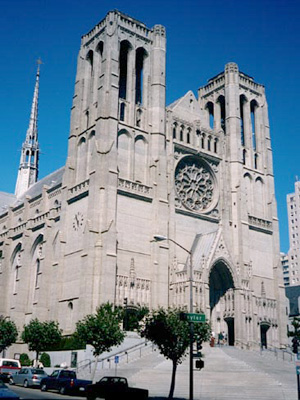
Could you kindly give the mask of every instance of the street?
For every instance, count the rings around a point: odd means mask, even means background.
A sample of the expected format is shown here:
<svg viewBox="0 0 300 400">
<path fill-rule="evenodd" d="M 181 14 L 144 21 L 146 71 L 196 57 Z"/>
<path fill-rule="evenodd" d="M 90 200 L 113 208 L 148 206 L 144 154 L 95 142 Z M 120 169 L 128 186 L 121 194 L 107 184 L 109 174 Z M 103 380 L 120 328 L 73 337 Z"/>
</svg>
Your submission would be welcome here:
<svg viewBox="0 0 300 400">
<path fill-rule="evenodd" d="M 81 397 L 62 395 L 54 391 L 50 391 L 44 392 L 37 388 L 25 388 L 21 386 L 11 385 L 9 385 L 9 388 L 13 391 L 18 395 L 19 395 L 20 399 L 43 399 L 54 400 L 58 399 L 62 400 L 63 399 L 68 400 L 72 399 L 73 400 L 81 400 L 85 399 L 85 397 Z"/>
</svg>

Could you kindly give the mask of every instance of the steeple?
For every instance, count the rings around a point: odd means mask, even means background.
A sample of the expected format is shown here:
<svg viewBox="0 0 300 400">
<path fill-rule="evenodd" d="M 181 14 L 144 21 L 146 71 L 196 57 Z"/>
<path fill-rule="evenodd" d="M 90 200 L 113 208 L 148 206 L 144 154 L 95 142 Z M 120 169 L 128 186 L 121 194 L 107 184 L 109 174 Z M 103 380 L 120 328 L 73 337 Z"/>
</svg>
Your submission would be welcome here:
<svg viewBox="0 0 300 400">
<path fill-rule="evenodd" d="M 39 86 L 40 64 L 42 63 L 40 59 L 37 61 L 38 65 L 34 93 L 29 124 L 26 135 L 26 139 L 22 146 L 19 169 L 15 191 L 15 195 L 18 197 L 22 195 L 25 191 L 37 181 L 38 175 L 39 148 L 38 141 L 38 129 L 37 125 L 38 115 L 38 106 Z"/>
</svg>

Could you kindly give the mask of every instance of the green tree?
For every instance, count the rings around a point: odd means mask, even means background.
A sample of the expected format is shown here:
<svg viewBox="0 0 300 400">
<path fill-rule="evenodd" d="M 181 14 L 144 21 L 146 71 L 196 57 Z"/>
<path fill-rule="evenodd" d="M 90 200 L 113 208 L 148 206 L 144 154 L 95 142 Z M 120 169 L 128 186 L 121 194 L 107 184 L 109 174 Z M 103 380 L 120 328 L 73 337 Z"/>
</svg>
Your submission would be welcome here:
<svg viewBox="0 0 300 400">
<path fill-rule="evenodd" d="M 51 367 L 51 359 L 49 354 L 44 352 L 44 353 L 41 354 L 40 361 L 43 365 L 45 367 Z"/>
<path fill-rule="evenodd" d="M 120 327 L 120 323 L 122 320 L 122 310 L 118 309 L 113 309 L 113 305 L 109 303 L 105 303 L 98 307 L 95 314 L 88 315 L 76 324 L 76 330 L 74 335 L 80 342 L 83 341 L 88 344 L 92 345 L 94 348 L 93 354 L 97 357 L 105 351 L 110 351 L 111 347 L 117 345 L 121 344 L 124 339 L 125 335 Z M 94 372 L 95 375 L 97 364 L 97 360 L 96 360 Z"/>
<path fill-rule="evenodd" d="M 180 313 L 182 310 L 174 308 L 163 309 L 162 307 L 157 310 L 153 310 L 150 315 L 146 318 L 144 326 L 141 329 L 141 334 L 149 340 L 155 343 L 158 347 L 161 354 L 166 358 L 172 360 L 172 375 L 169 395 L 168 398 L 173 399 L 177 366 L 183 361 L 187 353 L 190 343 L 190 327 L 188 322 L 180 319 Z M 194 324 L 194 334 L 201 342 L 209 340 L 211 331 L 210 326 L 206 323 L 201 324 Z"/>
<path fill-rule="evenodd" d="M 29 366 L 31 365 L 31 361 L 28 355 L 29 354 L 23 353 L 20 356 L 20 360 L 19 360 L 21 364 L 21 366 Z"/>
<path fill-rule="evenodd" d="M 16 326 L 14 322 L 9 320 L 5 317 L 1 315 L 0 318 L 0 353 L 7 348 L 12 344 L 15 343 L 18 337 L 18 331 Z"/>
<path fill-rule="evenodd" d="M 291 325 L 293 326 L 294 330 L 295 331 L 288 331 L 288 337 L 292 337 L 292 349 L 293 353 L 298 353 L 298 349 L 300 338 L 300 318 L 298 317 L 294 317 L 292 322 Z"/>
<path fill-rule="evenodd" d="M 50 347 L 61 340 L 62 335 L 57 322 L 53 321 L 49 321 L 41 322 L 37 319 L 35 319 L 30 321 L 29 325 L 25 325 L 21 337 L 24 342 L 28 344 L 29 351 L 36 351 L 36 361 L 38 361 L 40 352 L 45 351 Z"/>
</svg>

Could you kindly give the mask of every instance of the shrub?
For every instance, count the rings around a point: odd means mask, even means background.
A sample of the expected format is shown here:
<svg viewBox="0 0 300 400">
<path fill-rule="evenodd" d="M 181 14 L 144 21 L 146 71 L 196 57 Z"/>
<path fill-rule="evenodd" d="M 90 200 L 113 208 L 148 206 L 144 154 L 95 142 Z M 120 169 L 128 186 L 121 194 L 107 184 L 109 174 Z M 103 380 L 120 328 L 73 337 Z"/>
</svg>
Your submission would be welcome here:
<svg viewBox="0 0 300 400">
<path fill-rule="evenodd" d="M 51 362 L 50 355 L 46 353 L 42 353 L 40 357 L 40 361 L 43 365 L 45 367 L 51 367 Z"/>
<path fill-rule="evenodd" d="M 29 354 L 23 353 L 20 356 L 20 360 L 21 366 L 29 366 L 31 365 L 31 361 L 28 355 Z"/>
</svg>

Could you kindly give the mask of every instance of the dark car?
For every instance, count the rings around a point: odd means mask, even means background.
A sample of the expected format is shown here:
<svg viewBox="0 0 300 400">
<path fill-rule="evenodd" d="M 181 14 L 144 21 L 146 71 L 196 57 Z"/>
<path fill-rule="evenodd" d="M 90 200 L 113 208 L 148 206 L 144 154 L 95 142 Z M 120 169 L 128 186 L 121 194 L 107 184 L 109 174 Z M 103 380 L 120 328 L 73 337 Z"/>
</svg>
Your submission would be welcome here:
<svg viewBox="0 0 300 400">
<path fill-rule="evenodd" d="M 129 387 L 127 379 L 124 377 L 116 377 L 108 376 L 103 378 L 94 384 L 87 385 L 86 390 L 86 394 L 87 400 L 94 400 L 99 397 L 108 400 L 122 399 L 123 400 L 144 400 L 148 399 L 149 392 L 145 389 L 135 388 Z"/>
<path fill-rule="evenodd" d="M 46 377 L 48 376 L 43 369 L 39 368 L 23 367 L 22 369 L 12 376 L 12 383 L 17 385 L 21 385 L 25 387 L 39 387 L 40 385 L 41 379 Z"/>
<path fill-rule="evenodd" d="M 71 370 L 67 370 L 63 369 L 64 370 L 54 370 L 51 375 L 41 380 L 41 391 L 53 390 L 57 390 L 61 394 L 74 394 L 85 395 L 85 390 L 87 385 L 92 383 L 92 381 L 77 379 L 75 371 Z"/>
<path fill-rule="evenodd" d="M 1 400 L 12 399 L 18 400 L 19 398 L 18 394 L 17 396 L 12 390 L 11 391 L 8 387 L 3 381 L 0 381 L 0 398 Z"/>
</svg>

